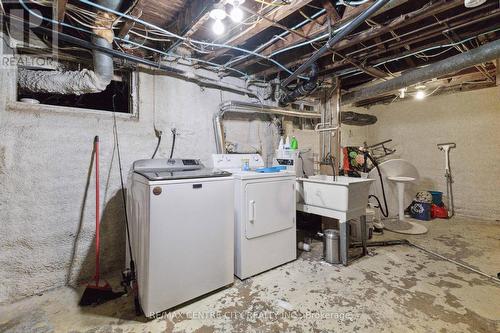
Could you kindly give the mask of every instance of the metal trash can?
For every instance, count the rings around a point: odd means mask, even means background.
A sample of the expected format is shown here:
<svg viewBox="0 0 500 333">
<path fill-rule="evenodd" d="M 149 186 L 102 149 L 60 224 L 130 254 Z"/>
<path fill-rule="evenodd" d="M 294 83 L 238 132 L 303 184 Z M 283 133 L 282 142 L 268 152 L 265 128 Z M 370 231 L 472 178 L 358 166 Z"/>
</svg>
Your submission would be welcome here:
<svg viewBox="0 0 500 333">
<path fill-rule="evenodd" d="M 329 263 L 334 264 L 338 264 L 341 262 L 340 259 L 339 250 L 340 234 L 338 230 L 332 229 L 328 229 L 323 232 L 323 250 L 324 260 Z"/>
</svg>

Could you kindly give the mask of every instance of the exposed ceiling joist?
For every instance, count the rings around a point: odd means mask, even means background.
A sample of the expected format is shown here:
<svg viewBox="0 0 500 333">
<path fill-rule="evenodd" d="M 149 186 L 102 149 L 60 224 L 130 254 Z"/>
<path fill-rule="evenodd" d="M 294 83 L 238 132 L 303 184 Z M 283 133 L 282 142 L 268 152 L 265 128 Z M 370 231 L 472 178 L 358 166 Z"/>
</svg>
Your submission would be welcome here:
<svg viewBox="0 0 500 333">
<path fill-rule="evenodd" d="M 342 55 L 336 52 L 335 54 L 346 61 L 369 75 L 374 77 L 386 80 L 385 79 L 388 75 L 383 71 L 379 69 L 369 66 L 367 66 L 363 64 L 358 61 Z"/>
<path fill-rule="evenodd" d="M 145 0 L 138 0 L 133 9 L 131 10 L 130 15 L 137 18 L 141 17 L 145 4 Z M 130 20 L 127 20 L 123 25 L 120 30 L 118 34 L 118 37 L 123 38 L 129 33 L 130 29 L 134 26 L 134 22 Z"/>
<path fill-rule="evenodd" d="M 65 16 L 66 10 L 67 0 L 57 0 L 55 9 L 56 9 L 57 14 L 56 16 L 58 21 L 61 22 L 63 21 Z"/>
<path fill-rule="evenodd" d="M 324 57 L 331 57 L 333 51 L 340 51 L 349 47 L 361 44 L 369 40 L 382 35 L 420 21 L 428 17 L 441 13 L 459 6 L 463 6 L 463 0 L 454 0 L 450 1 L 442 0 L 427 5 L 412 12 L 400 16 L 386 23 L 375 26 L 358 34 L 351 38 L 344 39 L 331 48 L 331 52 L 328 52 Z M 295 38 L 296 41 L 285 43 L 280 42 L 273 44 L 264 54 L 270 54 L 301 42 L 303 42 Z M 281 70 L 277 68 L 268 68 L 254 73 L 262 76 L 271 75 Z M 302 63 L 306 56 L 304 58 L 296 59 L 288 64 L 289 68 Z M 252 59 L 241 66 L 248 66 L 256 62 L 255 59 Z M 314 35 L 319 35 L 325 32 L 324 28 L 317 30 Z M 346 20 L 343 17 L 342 21 Z M 312 39 L 314 36 L 310 36 Z"/>
<path fill-rule="evenodd" d="M 244 44 L 250 38 L 270 27 L 273 26 L 273 22 L 278 22 L 282 20 L 308 4 L 313 0 L 297 0 L 292 3 L 288 5 L 284 6 L 280 6 L 275 9 L 268 14 L 264 16 L 270 20 L 262 20 L 254 25 L 249 27 L 240 33 L 227 39 L 224 43 L 229 45 L 236 46 Z M 210 54 L 207 58 L 214 59 L 226 53 L 226 49 L 220 49 Z"/>
<path fill-rule="evenodd" d="M 325 9 L 331 20 L 332 24 L 340 20 L 341 19 L 341 15 L 339 14 L 337 10 L 331 2 L 330 0 L 322 0 L 321 3 L 324 9 Z"/>
<path fill-rule="evenodd" d="M 286 36 L 261 50 L 261 54 L 265 56 L 269 56 L 275 52 L 280 51 L 288 47 L 302 43 L 327 32 L 330 27 L 327 19 L 329 15 L 325 15 L 317 19 L 318 22 L 314 21 L 305 25 L 298 30 L 305 34 L 305 39 L 291 34 Z M 366 4 L 354 8 L 353 10 L 348 13 L 344 13 L 343 17 L 340 20 L 336 22 L 335 27 L 345 23 L 365 10 L 370 5 Z M 260 60 L 258 59 L 250 59 L 238 66 L 240 69 L 254 64 Z"/>
<path fill-rule="evenodd" d="M 290 29 L 276 21 L 273 20 L 264 15 L 259 14 L 259 13 L 248 8 L 244 6 L 240 6 L 242 10 L 246 11 L 246 12 L 256 16 L 257 17 L 263 20 L 265 20 L 272 24 L 272 26 L 275 26 L 294 34 L 298 35 L 300 37 L 305 38 L 305 36 L 301 33 L 295 30 Z"/>
<path fill-rule="evenodd" d="M 200 26 L 208 20 L 210 11 L 215 3 L 219 1 L 211 0 L 193 0 L 188 2 L 187 6 L 178 14 L 173 25 L 173 32 L 183 37 L 189 37 L 198 30 Z M 176 40 L 167 50 L 167 52 L 171 51 L 177 46 L 182 43 L 180 40 Z"/>
</svg>

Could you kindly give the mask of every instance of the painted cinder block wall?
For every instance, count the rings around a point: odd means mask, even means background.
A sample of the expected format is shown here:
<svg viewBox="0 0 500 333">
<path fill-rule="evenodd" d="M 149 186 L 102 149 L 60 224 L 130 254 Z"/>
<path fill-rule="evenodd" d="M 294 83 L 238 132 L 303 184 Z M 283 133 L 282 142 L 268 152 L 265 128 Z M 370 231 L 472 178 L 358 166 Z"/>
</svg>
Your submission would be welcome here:
<svg viewBox="0 0 500 333">
<path fill-rule="evenodd" d="M 12 103 L 15 93 L 15 70 L 1 69 L 0 74 L 0 199 L 0 292 L 0 303 L 5 303 L 67 284 L 71 285 L 92 275 L 94 267 L 95 180 L 92 162 L 92 145 L 95 134 L 100 136 L 102 222 L 102 267 L 105 272 L 116 272 L 123 268 L 125 251 L 124 219 L 116 152 L 114 148 L 112 113 L 85 111 L 68 108 L 63 109 L 31 107 Z M 117 121 L 125 180 L 132 161 L 151 157 L 156 144 L 154 127 L 163 131 L 164 135 L 157 157 L 168 157 L 171 142 L 170 129 L 176 127 L 178 134 L 174 157 L 200 158 L 207 165 L 211 165 L 211 156 L 215 151 L 212 117 L 222 100 L 256 101 L 244 96 L 212 89 L 201 88 L 196 84 L 165 76 L 140 73 L 138 77 L 138 118 L 118 114 Z M 236 119 L 225 122 L 227 137 L 254 146 L 261 147 L 268 160 L 278 143 L 277 131 L 265 117 L 248 119 Z M 294 130 L 299 140 L 317 146 L 315 132 Z"/>
<path fill-rule="evenodd" d="M 358 109 L 357 112 L 365 112 L 378 116 L 378 122 L 374 125 L 363 127 L 343 127 L 343 137 L 348 144 L 359 145 L 366 139 L 369 145 L 392 138 L 397 152 L 393 157 L 407 159 L 417 167 L 421 178 L 419 190 L 437 190 L 446 192 L 444 173 L 444 153 L 437 148 L 437 143 L 454 142 L 458 145 L 450 154 L 452 172 L 454 179 L 453 189 L 456 214 L 464 216 L 490 220 L 500 220 L 500 125 L 500 86 L 496 87 L 457 93 L 431 96 L 421 101 L 417 101 L 410 97 L 403 101 L 395 102 L 388 105 L 377 105 L 367 109 Z"/>
</svg>

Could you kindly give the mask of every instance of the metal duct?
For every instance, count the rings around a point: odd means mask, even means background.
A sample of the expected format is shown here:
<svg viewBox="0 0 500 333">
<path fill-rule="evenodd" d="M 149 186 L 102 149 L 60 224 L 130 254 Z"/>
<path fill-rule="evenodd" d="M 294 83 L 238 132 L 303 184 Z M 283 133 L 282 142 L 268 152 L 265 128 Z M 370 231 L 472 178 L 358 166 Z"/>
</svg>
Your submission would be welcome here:
<svg viewBox="0 0 500 333">
<path fill-rule="evenodd" d="M 114 73 L 112 56 L 107 53 L 93 49 L 93 53 L 94 71 L 84 69 L 80 71 L 56 71 L 34 70 L 20 69 L 18 75 L 18 83 L 21 89 L 26 89 L 35 92 L 79 95 L 89 93 L 95 93 L 104 91 L 111 81 Z M 98 29 L 93 32 L 97 34 L 92 37 L 92 43 L 96 46 L 107 49 L 112 49 L 112 41 L 114 36 L 111 26 L 109 30 Z M 118 10 L 121 4 L 122 0 L 98 0 L 97 3 L 101 5 L 114 10 Z M 97 17 L 108 14 L 99 12 Z M 96 25 L 103 25 L 96 21 Z"/>
<path fill-rule="evenodd" d="M 459 71 L 473 66 L 482 63 L 494 60 L 500 58 L 500 39 L 483 45 L 467 52 L 456 55 L 421 68 L 410 71 L 396 78 L 355 91 L 346 94 L 342 96 L 342 100 L 343 104 L 350 104 L 361 100 L 397 90 L 435 78 Z"/>
<path fill-rule="evenodd" d="M 284 107 L 295 101 L 299 98 L 304 97 L 308 95 L 314 91 L 317 87 L 317 81 L 318 77 L 319 69 L 317 64 L 313 63 L 311 66 L 311 71 L 309 76 L 309 80 L 299 85 L 294 90 L 290 91 L 285 88 L 287 92 L 279 101 L 280 106 Z"/>
<path fill-rule="evenodd" d="M 229 101 L 221 104 L 220 107 L 220 111 L 214 115 L 213 120 L 214 129 L 217 153 L 225 153 L 225 143 L 223 131 L 223 123 L 222 125 L 223 118 L 226 113 L 247 114 L 269 114 L 293 117 L 297 118 L 316 119 L 321 119 L 321 113 L 304 112 L 281 108 L 243 102 L 233 101 Z"/>
<path fill-rule="evenodd" d="M 336 34 L 329 39 L 324 45 L 305 62 L 297 68 L 297 70 L 284 80 L 281 84 L 282 87 L 286 87 L 310 66 L 314 63 L 326 52 L 337 43 L 352 32 L 367 19 L 374 14 L 391 0 L 377 0 L 374 4 L 354 19 L 344 28 Z"/>
<path fill-rule="evenodd" d="M 90 50 L 106 54 L 114 58 L 123 59 L 136 64 L 146 65 L 156 73 L 156 71 L 163 73 L 172 77 L 192 82 L 201 86 L 205 87 L 218 89 L 256 97 L 256 98 L 261 99 L 258 93 L 249 89 L 201 75 L 165 65 L 154 61 L 116 50 L 112 48 L 104 47 L 61 32 L 55 32 L 42 26 L 36 26 L 36 32 L 50 37 L 54 33 L 56 33 L 58 40 L 64 41 Z M 76 71 L 72 72 L 65 72 L 69 78 L 61 79 L 61 83 L 72 78 L 73 80 L 71 86 L 79 84 L 85 84 L 87 80 L 83 80 L 78 76 L 81 72 Z M 93 71 L 83 70 L 82 72 L 89 72 L 86 74 L 96 76 Z M 51 71 L 54 76 L 59 75 L 64 72 Z M 9 19 L 18 20 L 15 16 L 10 16 Z M 39 81 L 42 85 L 45 82 L 39 79 Z M 41 74 L 44 71 L 35 71 Z M 8 17 L 2 15 L 1 18 Z"/>
</svg>

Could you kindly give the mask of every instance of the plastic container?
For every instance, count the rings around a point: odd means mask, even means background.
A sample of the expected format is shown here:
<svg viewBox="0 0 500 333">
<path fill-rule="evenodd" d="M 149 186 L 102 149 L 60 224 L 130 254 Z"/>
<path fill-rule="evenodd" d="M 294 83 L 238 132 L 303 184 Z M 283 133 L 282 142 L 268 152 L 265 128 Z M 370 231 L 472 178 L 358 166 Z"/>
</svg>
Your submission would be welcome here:
<svg viewBox="0 0 500 333">
<path fill-rule="evenodd" d="M 298 149 L 298 142 L 296 138 L 294 137 L 296 136 L 292 136 L 292 138 L 290 142 L 290 149 L 294 150 Z"/>
<path fill-rule="evenodd" d="M 427 191 L 431 193 L 432 197 L 432 203 L 439 206 L 440 204 L 441 206 L 442 200 L 443 192 L 437 191 Z"/>
<path fill-rule="evenodd" d="M 448 212 L 446 208 L 438 206 L 439 205 L 432 204 L 431 207 L 431 217 L 434 218 L 444 218 L 444 219 L 448 218 Z"/>
<path fill-rule="evenodd" d="M 288 135 L 285 140 L 284 149 L 290 149 L 290 139 Z"/>
<path fill-rule="evenodd" d="M 283 150 L 284 148 L 284 141 L 282 136 L 281 135 L 278 147 L 278 150 Z"/>
<path fill-rule="evenodd" d="M 431 220 L 431 203 L 429 203 L 413 201 L 413 202 L 410 206 L 410 216 L 415 219 L 427 221 Z"/>
<path fill-rule="evenodd" d="M 250 166 L 249 162 L 250 163 L 249 159 L 242 159 L 242 171 L 250 171 Z"/>
</svg>

